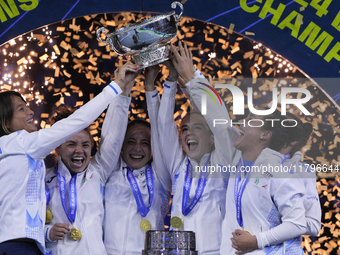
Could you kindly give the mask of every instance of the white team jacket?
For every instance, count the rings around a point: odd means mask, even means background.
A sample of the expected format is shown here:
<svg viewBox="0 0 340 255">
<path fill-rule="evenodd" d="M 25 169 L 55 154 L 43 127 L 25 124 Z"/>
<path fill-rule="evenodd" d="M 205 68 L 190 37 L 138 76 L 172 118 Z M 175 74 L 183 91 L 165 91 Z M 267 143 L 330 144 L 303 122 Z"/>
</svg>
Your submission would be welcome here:
<svg viewBox="0 0 340 255">
<path fill-rule="evenodd" d="M 67 188 L 72 176 L 59 157 L 58 165 L 49 172 L 46 177 L 46 185 L 50 193 L 51 199 L 48 206 L 51 210 L 53 214 L 52 222 L 46 225 L 46 238 L 49 242 L 46 243 L 46 254 L 53 255 L 72 255 L 76 254 L 89 255 L 102 255 L 107 254 L 104 246 L 103 237 L 103 230 L 102 226 L 104 218 L 104 207 L 103 203 L 104 197 L 104 187 L 107 180 L 112 171 L 112 166 L 117 164 L 120 154 L 117 148 L 120 148 L 124 139 L 124 135 L 115 135 L 119 131 L 112 127 L 118 124 L 123 130 L 126 129 L 128 118 L 128 111 L 131 99 L 130 97 L 118 96 L 111 103 L 108 110 L 103 124 L 100 147 L 97 153 L 91 159 L 87 169 L 82 172 L 77 174 L 77 209 L 74 227 L 80 230 L 82 234 L 82 238 L 78 241 L 74 241 L 71 237 L 69 233 L 65 235 L 64 239 L 53 242 L 49 239 L 49 232 L 55 223 L 70 223 L 64 210 L 61 202 L 58 178 L 58 171 L 65 179 Z"/>
<path fill-rule="evenodd" d="M 53 127 L 29 133 L 24 130 L 7 135 L 0 138 L 0 185 L 1 189 L 0 196 L 0 243 L 8 240 L 20 238 L 29 238 L 35 240 L 42 252 L 45 252 L 45 240 L 44 236 L 45 214 L 45 206 L 46 202 L 44 181 L 45 177 L 45 166 L 43 160 L 49 153 L 62 143 L 92 123 L 116 95 L 121 93 L 121 90 L 117 84 L 111 82 L 111 85 L 105 87 L 101 93 L 74 113 L 70 117 L 55 124 Z"/>
<path fill-rule="evenodd" d="M 115 167 L 105 187 L 105 209 L 104 232 L 104 242 L 108 254 L 113 255 L 140 255 L 144 249 L 145 237 L 145 232 L 141 230 L 140 226 L 141 218 L 130 184 L 127 178 L 127 166 L 121 157 L 118 166 Z M 146 91 L 146 96 L 149 116 L 151 127 L 151 145 L 153 156 L 152 166 L 155 189 L 153 202 L 149 212 L 145 218 L 150 222 L 153 230 L 164 230 L 164 219 L 169 209 L 171 186 L 171 180 L 169 174 L 164 165 L 158 144 L 157 119 L 159 104 L 159 97 L 157 89 L 151 92 Z M 149 198 L 145 175 L 146 166 L 141 169 L 132 170 L 138 184 L 145 205 L 149 206 Z M 120 131 L 114 133 L 118 136 L 124 136 L 126 128 L 122 129 L 117 127 Z M 122 146 L 114 148 L 119 152 Z"/>
<path fill-rule="evenodd" d="M 184 217 L 183 226 L 180 230 L 189 231 L 194 231 L 196 236 L 196 250 L 201 254 L 219 254 L 221 239 L 221 232 L 222 222 L 226 211 L 225 200 L 228 183 L 227 175 L 219 173 L 210 174 L 208 176 L 204 192 L 198 203 L 188 215 Z M 182 205 L 183 189 L 187 165 L 187 157 L 183 151 L 182 146 L 179 140 L 178 131 L 173 116 L 177 84 L 173 82 L 166 81 L 164 87 L 158 119 L 159 132 L 162 152 L 166 164 L 171 173 L 173 188 L 172 217 L 176 216 L 182 218 Z M 233 145 L 230 141 L 233 135 L 235 139 L 239 134 L 229 132 L 225 126 L 213 126 L 212 117 L 213 119 L 216 113 L 208 111 L 208 115 L 204 115 L 210 128 L 214 135 L 215 145 L 215 150 L 211 152 L 210 160 L 208 166 L 218 167 L 228 166 L 231 162 L 231 156 L 225 152 L 230 150 Z M 195 103 L 200 110 L 201 96 L 195 82 L 191 82 L 190 85 L 191 92 L 190 99 L 194 98 Z M 197 188 L 199 178 L 193 178 L 189 196 L 189 205 L 194 196 Z M 191 171 L 195 176 L 199 176 L 196 172 L 197 161 L 191 159 Z M 200 163 L 203 168 L 210 154 L 205 154 L 202 158 Z M 204 78 L 198 79 L 208 84 Z M 194 75 L 198 75 L 197 71 Z"/>
<path fill-rule="evenodd" d="M 284 156 L 276 151 L 266 148 L 261 153 L 254 163 L 253 170 L 250 174 L 242 197 L 241 204 L 242 215 L 244 224 L 244 229 L 256 236 L 259 249 L 253 251 L 248 254 L 303 254 L 300 236 L 305 233 L 306 229 L 305 210 L 303 204 L 303 197 L 305 190 L 301 179 L 293 172 L 276 172 L 271 170 L 266 172 L 264 167 L 280 169 Z M 235 178 L 235 174 L 232 173 L 229 180 L 226 202 L 228 209 L 222 228 L 222 234 L 221 255 L 234 254 L 236 250 L 231 247 L 231 242 L 232 232 L 237 229 L 241 229 L 237 222 L 234 192 Z M 235 159 L 234 165 L 238 164 Z"/>
<path fill-rule="evenodd" d="M 242 198 L 242 212 L 245 228 L 257 237 L 258 245 L 262 249 L 254 252 L 260 254 L 278 251 L 282 252 L 281 246 L 272 246 L 264 248 L 275 243 L 281 243 L 288 240 L 284 245 L 286 252 L 302 252 L 301 243 L 299 236 L 305 232 L 305 222 L 303 202 L 301 197 L 304 193 L 304 189 L 301 181 L 298 177 L 293 179 L 291 173 L 281 173 L 278 178 L 272 178 L 250 175 L 250 178 L 255 178 L 252 185 L 251 180 L 249 180 Z M 211 96 L 206 96 L 207 108 L 207 114 L 205 116 L 208 124 L 213 123 L 215 119 L 224 120 L 214 128 L 220 128 L 218 132 L 214 132 L 215 140 L 230 144 L 223 152 L 227 164 L 232 161 L 231 166 L 236 166 L 241 156 L 240 151 L 236 150 L 233 145 L 234 141 L 239 135 L 237 129 L 230 125 L 230 120 L 228 112 L 225 106 L 213 90 L 209 92 L 215 99 L 214 101 Z M 236 217 L 236 210 L 234 196 L 234 188 L 235 180 L 233 172 L 229 180 L 226 201 L 226 212 L 222 228 L 222 240 L 220 254 L 234 254 L 235 250 L 231 246 L 231 234 L 234 230 L 239 228 Z M 209 90 L 209 83 L 196 74 L 196 78 L 186 85 L 189 86 L 191 99 L 200 110 L 202 94 Z M 260 165 L 274 166 L 282 164 L 283 155 L 267 148 L 262 153 L 255 162 L 255 166 Z M 264 190 L 258 189 L 261 183 Z M 280 224 L 282 220 L 286 224 Z M 273 227 L 280 225 L 277 229 Z M 283 216 L 280 219 L 279 214 Z M 270 231 L 265 230 L 273 229 Z"/>
<path fill-rule="evenodd" d="M 307 229 L 305 235 L 317 236 L 320 231 L 321 227 L 321 207 L 318 192 L 316 186 L 316 176 L 315 172 L 311 171 L 311 169 L 301 162 L 301 152 L 296 152 L 291 159 L 290 157 L 282 163 L 286 166 L 291 167 L 297 173 L 302 180 L 304 184 L 305 188 L 305 194 L 303 202 L 306 212 L 306 225 Z"/>
</svg>

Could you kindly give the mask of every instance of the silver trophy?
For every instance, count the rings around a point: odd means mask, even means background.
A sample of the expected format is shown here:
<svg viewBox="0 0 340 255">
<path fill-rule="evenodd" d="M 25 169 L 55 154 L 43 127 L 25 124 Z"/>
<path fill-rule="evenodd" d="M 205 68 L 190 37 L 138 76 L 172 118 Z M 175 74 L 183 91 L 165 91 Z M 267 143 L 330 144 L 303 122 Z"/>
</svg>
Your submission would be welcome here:
<svg viewBox="0 0 340 255">
<path fill-rule="evenodd" d="M 178 22 L 183 12 L 183 5 L 176 1 L 171 4 L 171 8 L 175 9 L 177 5 L 181 8 L 181 12 L 178 16 L 174 11 L 165 14 L 152 17 L 130 25 L 121 28 L 112 33 L 106 35 L 106 39 L 104 42 L 101 38 L 101 33 L 106 33 L 107 29 L 103 27 L 99 28 L 96 33 L 99 40 L 106 43 L 106 45 L 110 45 L 110 48 L 119 54 L 132 57 L 134 63 L 140 66 L 140 69 L 161 63 L 169 59 L 170 50 L 169 47 L 171 41 L 176 37 L 178 29 Z"/>
<path fill-rule="evenodd" d="M 147 231 L 146 233 L 145 248 L 142 252 L 143 255 L 195 255 L 199 254 L 195 250 L 196 245 L 195 238 L 195 233 L 191 231 Z"/>
</svg>

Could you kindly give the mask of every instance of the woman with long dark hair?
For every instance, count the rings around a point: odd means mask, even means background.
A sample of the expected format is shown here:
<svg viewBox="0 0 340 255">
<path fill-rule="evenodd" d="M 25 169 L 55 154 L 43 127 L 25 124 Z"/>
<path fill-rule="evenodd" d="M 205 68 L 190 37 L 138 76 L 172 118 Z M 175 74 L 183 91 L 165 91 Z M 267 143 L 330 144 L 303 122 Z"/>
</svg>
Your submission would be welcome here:
<svg viewBox="0 0 340 255">
<path fill-rule="evenodd" d="M 303 199 L 304 206 L 306 211 L 305 215 L 306 217 L 306 231 L 305 235 L 317 236 L 320 231 L 321 227 L 321 207 L 318 193 L 316 183 L 316 174 L 315 169 L 310 168 L 309 165 L 301 162 L 302 156 L 301 149 L 305 146 L 311 135 L 313 131 L 313 128 L 311 124 L 307 122 L 302 122 L 298 117 L 290 113 L 286 113 L 287 118 L 291 119 L 291 124 L 287 123 L 288 125 L 292 125 L 296 123 L 296 127 L 292 128 L 288 134 L 288 138 L 284 147 L 279 152 L 284 155 L 283 165 L 288 167 L 294 170 L 302 180 L 304 184 L 305 188 L 305 195 Z"/>
</svg>

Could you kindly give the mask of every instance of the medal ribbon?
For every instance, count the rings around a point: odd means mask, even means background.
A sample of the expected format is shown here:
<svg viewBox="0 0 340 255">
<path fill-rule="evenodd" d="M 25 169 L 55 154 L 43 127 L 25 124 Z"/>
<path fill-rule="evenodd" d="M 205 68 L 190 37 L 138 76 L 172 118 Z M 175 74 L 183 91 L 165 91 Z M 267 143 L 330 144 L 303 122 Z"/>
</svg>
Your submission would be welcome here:
<svg viewBox="0 0 340 255">
<path fill-rule="evenodd" d="M 66 186 L 66 182 L 64 177 L 58 172 L 59 189 L 60 191 L 61 202 L 65 212 L 68 218 L 72 225 L 74 222 L 76 217 L 77 205 L 77 197 L 76 184 L 77 174 L 73 175 L 71 179 L 69 185 L 69 212 L 67 209 L 67 205 L 66 200 L 67 200 L 66 196 L 67 196 Z"/>
<path fill-rule="evenodd" d="M 51 197 L 50 199 L 50 192 L 46 186 L 45 184 L 45 191 L 46 201 L 46 205 L 48 205 L 50 201 Z"/>
<path fill-rule="evenodd" d="M 128 171 L 127 172 L 127 178 L 130 184 L 133 193 L 141 216 L 144 218 L 148 213 L 152 204 L 154 195 L 154 184 L 152 170 L 151 165 L 149 165 L 145 172 L 146 178 L 146 182 L 148 190 L 149 196 L 149 205 L 147 208 L 145 205 L 137 182 L 134 175 L 133 174 L 131 168 L 127 167 Z"/>
<path fill-rule="evenodd" d="M 204 191 L 206 185 L 207 177 L 207 172 L 205 172 L 201 171 L 199 181 L 196 190 L 195 195 L 190 205 L 187 207 L 192 182 L 191 171 L 191 166 L 189 158 L 188 159 L 186 173 L 183 190 L 182 205 L 182 213 L 185 217 L 186 216 L 191 212 L 196 205 L 200 199 Z M 205 169 L 210 159 L 210 158 L 211 153 L 205 165 Z"/>
<path fill-rule="evenodd" d="M 251 171 L 248 171 L 245 176 L 241 183 L 240 188 L 238 187 L 241 176 L 240 168 L 241 168 L 242 164 L 241 158 L 238 163 L 238 164 L 235 181 L 234 192 L 236 208 L 236 214 L 238 223 L 240 227 L 243 227 L 243 221 L 241 207 L 241 200 L 249 175 Z"/>
</svg>

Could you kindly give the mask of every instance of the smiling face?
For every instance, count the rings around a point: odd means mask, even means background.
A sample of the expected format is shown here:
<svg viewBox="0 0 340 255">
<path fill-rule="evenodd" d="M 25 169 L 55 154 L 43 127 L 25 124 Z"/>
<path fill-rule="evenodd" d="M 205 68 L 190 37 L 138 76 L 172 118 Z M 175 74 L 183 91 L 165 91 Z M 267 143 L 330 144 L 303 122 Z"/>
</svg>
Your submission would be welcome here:
<svg viewBox="0 0 340 255">
<path fill-rule="evenodd" d="M 7 129 L 11 132 L 15 132 L 21 130 L 25 130 L 28 132 L 33 132 L 37 130 L 37 128 L 33 121 L 34 112 L 27 107 L 26 104 L 20 97 L 16 96 L 11 96 L 12 105 L 14 110 L 13 112 L 13 116 L 10 122 L 6 123 L 6 125 Z"/>
<path fill-rule="evenodd" d="M 214 141 L 214 137 L 212 133 L 203 116 L 199 114 L 191 114 L 184 118 L 181 124 L 181 139 L 182 145 L 189 158 L 196 160 L 199 163 L 204 154 L 209 153 L 213 150 Z"/>
<path fill-rule="evenodd" d="M 123 159 L 128 166 L 132 169 L 139 169 L 145 166 L 150 160 L 152 156 L 151 150 L 150 137 L 151 137 L 150 128 L 142 125 L 137 124 L 128 128 L 123 145 L 122 150 L 122 155 Z"/>
<path fill-rule="evenodd" d="M 62 161 L 71 173 L 71 174 L 75 174 L 84 171 L 87 167 L 89 163 L 91 155 L 91 138 L 89 133 L 87 130 L 83 130 L 78 133 L 59 146 L 56 151 L 61 157 Z"/>
<path fill-rule="evenodd" d="M 254 161 L 257 157 L 262 151 L 269 143 L 269 139 L 271 138 L 271 132 L 265 130 L 261 127 L 262 123 L 260 120 L 263 120 L 264 117 L 250 113 L 245 120 L 245 125 L 240 125 L 240 136 L 236 139 L 234 143 L 234 147 L 241 151 L 244 159 L 250 161 Z"/>
</svg>

